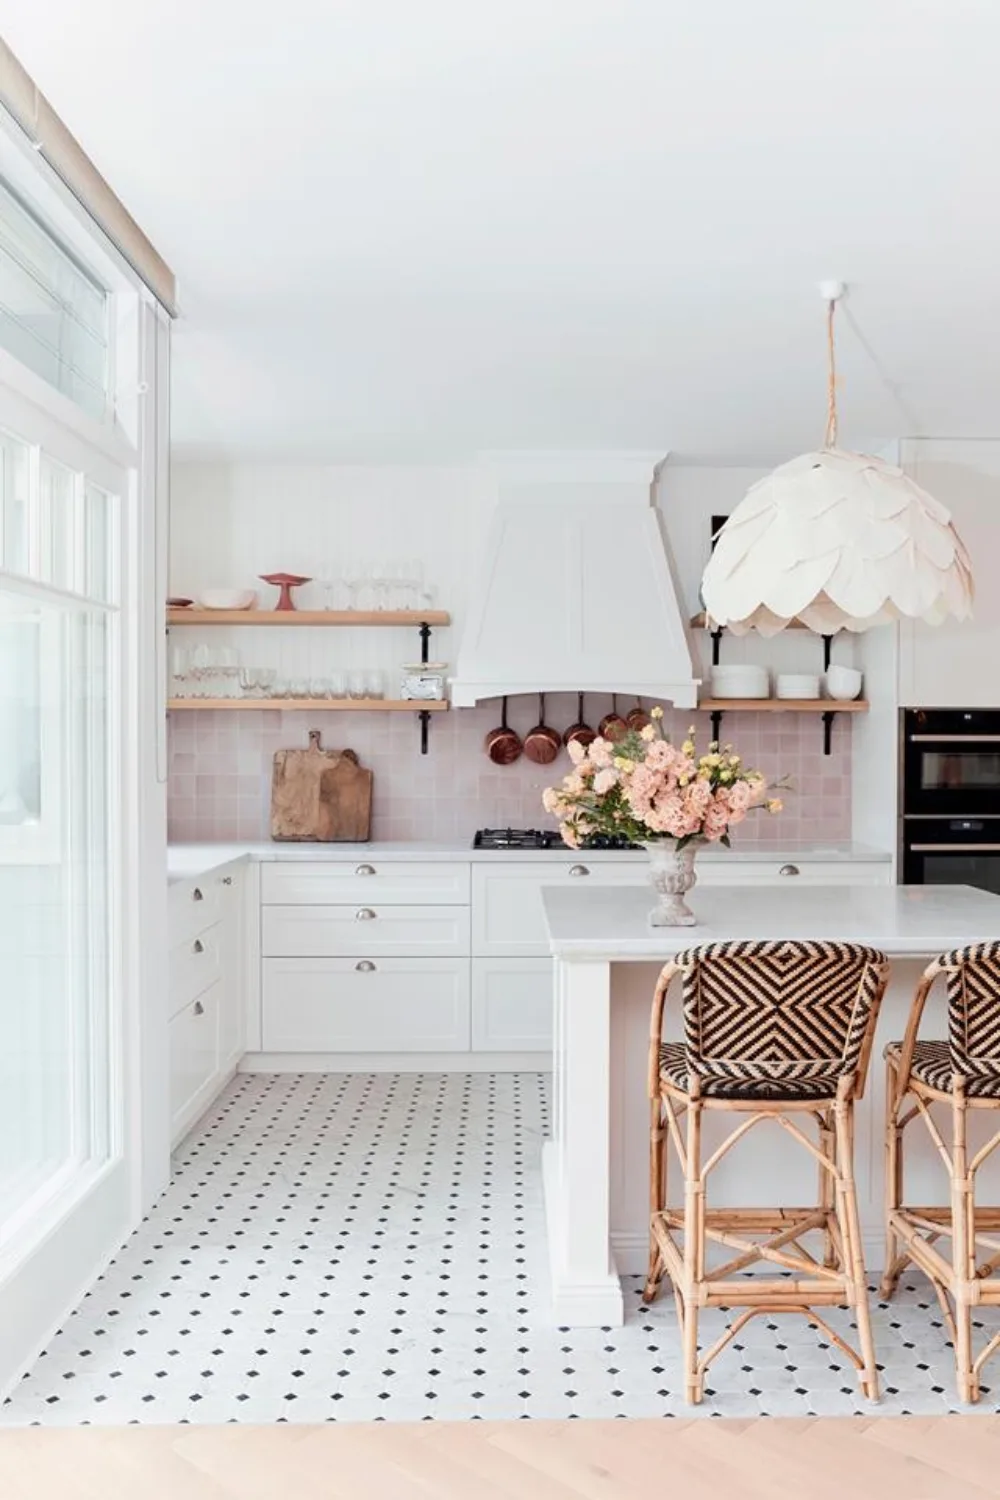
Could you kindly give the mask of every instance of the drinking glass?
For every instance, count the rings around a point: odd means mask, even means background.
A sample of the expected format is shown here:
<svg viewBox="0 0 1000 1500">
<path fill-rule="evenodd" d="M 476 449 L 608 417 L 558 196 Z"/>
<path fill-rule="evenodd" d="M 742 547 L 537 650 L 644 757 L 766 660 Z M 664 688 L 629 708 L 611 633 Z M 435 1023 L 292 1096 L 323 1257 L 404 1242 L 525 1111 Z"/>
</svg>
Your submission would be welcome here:
<svg viewBox="0 0 1000 1500">
<path fill-rule="evenodd" d="M 365 696 L 370 699 L 381 700 L 384 696 L 384 673 L 380 670 L 369 670 L 365 675 Z"/>
<path fill-rule="evenodd" d="M 289 689 L 288 696 L 294 699 L 301 699 L 308 698 L 310 685 L 308 679 L 302 679 L 294 678 L 290 680 L 288 685 Z"/>
<path fill-rule="evenodd" d="M 255 673 L 260 696 L 265 697 L 273 696 L 277 675 L 275 669 L 267 668 L 259 668 Z"/>
<path fill-rule="evenodd" d="M 353 699 L 363 699 L 366 695 L 367 677 L 364 671 L 352 670 L 347 675 L 347 688 L 348 696 Z"/>
<path fill-rule="evenodd" d="M 171 667 L 171 696 L 184 697 L 189 696 L 189 687 L 191 680 L 189 669 L 189 657 L 186 649 L 179 647 L 175 647 L 172 652 Z"/>
<path fill-rule="evenodd" d="M 331 696 L 330 692 L 329 681 L 320 677 L 310 678 L 309 687 L 309 696 L 316 699 L 325 699 Z"/>
<path fill-rule="evenodd" d="M 347 689 L 346 674 L 342 671 L 337 670 L 331 673 L 329 680 L 329 687 L 330 697 L 334 699 L 343 699 L 348 696 Z"/>
</svg>

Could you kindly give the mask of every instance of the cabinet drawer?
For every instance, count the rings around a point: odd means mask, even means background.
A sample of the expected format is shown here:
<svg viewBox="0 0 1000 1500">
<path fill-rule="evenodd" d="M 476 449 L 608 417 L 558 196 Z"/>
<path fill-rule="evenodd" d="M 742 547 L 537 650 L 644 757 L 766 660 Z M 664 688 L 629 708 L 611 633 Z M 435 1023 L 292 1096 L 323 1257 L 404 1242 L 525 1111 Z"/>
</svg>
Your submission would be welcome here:
<svg viewBox="0 0 1000 1500">
<path fill-rule="evenodd" d="M 170 1016 L 174 1015 L 221 978 L 221 924 L 217 924 L 170 948 L 169 970 Z"/>
<path fill-rule="evenodd" d="M 375 857 L 347 861 L 287 862 L 269 861 L 262 866 L 261 900 L 264 905 L 336 905 L 340 904 L 397 905 L 422 904 L 463 905 L 469 902 L 470 870 L 469 864 L 441 862 L 381 862 Z"/>
<path fill-rule="evenodd" d="M 345 956 L 407 956 L 422 957 L 467 955 L 469 950 L 469 911 L 467 907 L 350 905 L 321 907 L 307 906 L 265 907 L 262 913 L 262 953 L 267 956 L 298 957 Z"/>
<path fill-rule="evenodd" d="M 553 970 L 552 959 L 516 958 L 477 958 L 472 961 L 471 1001 L 473 1051 L 550 1051 L 552 1046 Z"/>
<path fill-rule="evenodd" d="M 477 864 L 473 870 L 473 916 L 472 951 L 476 956 L 544 956 L 549 952 L 541 893 L 545 886 L 644 885 L 647 878 L 646 855 L 618 863 L 591 863 L 583 856 L 569 864 L 504 863 L 502 868 Z"/>
<path fill-rule="evenodd" d="M 794 860 L 730 861 L 721 856 L 695 862 L 699 885 L 773 885 L 777 886 L 826 885 L 885 885 L 891 883 L 891 862 L 861 861 L 804 861 L 799 863 Z"/>
<path fill-rule="evenodd" d="M 216 984 L 174 1016 L 169 1025 L 170 1104 L 174 1133 L 188 1122 L 188 1111 L 200 1092 L 217 1071 L 218 1053 L 218 1028 L 222 985 Z"/>
<path fill-rule="evenodd" d="M 168 900 L 168 922 L 169 940 L 171 947 L 193 938 L 204 929 L 213 926 L 219 919 L 221 894 L 218 876 L 214 873 L 200 879 L 180 882 L 169 887 Z"/>
<path fill-rule="evenodd" d="M 358 1052 L 467 1051 L 469 1046 L 469 965 L 467 959 L 344 959 L 268 958 L 263 961 L 263 1047 L 265 1051 L 306 1052 Z"/>
</svg>

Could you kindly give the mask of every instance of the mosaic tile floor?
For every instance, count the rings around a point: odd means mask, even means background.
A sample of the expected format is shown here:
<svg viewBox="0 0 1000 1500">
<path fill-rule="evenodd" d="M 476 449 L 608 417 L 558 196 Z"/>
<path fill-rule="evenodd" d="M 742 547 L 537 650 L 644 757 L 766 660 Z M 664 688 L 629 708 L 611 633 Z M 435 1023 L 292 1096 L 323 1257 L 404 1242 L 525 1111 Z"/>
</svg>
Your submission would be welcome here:
<svg viewBox="0 0 1000 1500">
<path fill-rule="evenodd" d="M 179 1154 L 172 1186 L 0 1412 L 2 1424 L 150 1423 L 671 1416 L 692 1413 L 682 1402 L 675 1314 L 670 1296 L 644 1310 L 639 1277 L 627 1279 L 628 1320 L 623 1329 L 564 1330 L 549 1325 L 539 1156 L 547 1115 L 543 1075 L 353 1075 L 249 1075 L 237 1078 Z M 875 1339 L 883 1369 L 884 1400 L 877 1409 L 861 1404 L 851 1371 L 801 1318 L 753 1322 L 713 1367 L 703 1415 L 899 1413 L 938 1414 L 955 1408 L 950 1348 L 926 1285 L 914 1278 L 890 1308 L 875 1305 Z M 719 1312 L 703 1318 L 706 1344 L 724 1325 Z M 986 1389 L 979 1411 L 995 1411 L 997 1399 Z"/>
</svg>

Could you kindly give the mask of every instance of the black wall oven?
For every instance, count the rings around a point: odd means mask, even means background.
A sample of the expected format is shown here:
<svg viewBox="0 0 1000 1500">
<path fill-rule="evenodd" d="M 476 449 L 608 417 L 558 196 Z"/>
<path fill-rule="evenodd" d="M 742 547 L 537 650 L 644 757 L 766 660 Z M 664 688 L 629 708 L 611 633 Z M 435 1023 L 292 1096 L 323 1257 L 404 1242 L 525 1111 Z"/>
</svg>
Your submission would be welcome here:
<svg viewBox="0 0 1000 1500">
<path fill-rule="evenodd" d="M 902 730 L 901 873 L 905 884 L 966 884 L 1000 894 L 1000 710 L 930 710 L 904 710 Z"/>
</svg>

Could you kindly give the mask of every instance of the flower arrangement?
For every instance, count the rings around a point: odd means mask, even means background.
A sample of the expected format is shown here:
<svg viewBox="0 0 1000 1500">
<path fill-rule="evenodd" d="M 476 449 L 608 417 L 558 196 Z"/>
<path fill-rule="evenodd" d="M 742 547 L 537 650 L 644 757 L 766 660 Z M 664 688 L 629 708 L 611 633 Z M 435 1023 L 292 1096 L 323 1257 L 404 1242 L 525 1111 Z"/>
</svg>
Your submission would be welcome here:
<svg viewBox="0 0 1000 1500">
<path fill-rule="evenodd" d="M 768 785 L 762 773 L 745 767 L 731 746 L 711 742 L 705 754 L 698 755 L 693 727 L 680 747 L 673 746 L 662 730 L 663 708 L 651 709 L 652 722 L 640 731 L 630 731 L 614 744 L 598 736 L 587 748 L 571 742 L 568 748 L 574 766 L 559 786 L 547 788 L 542 798 L 545 809 L 559 818 L 562 839 L 575 849 L 594 836 L 610 836 L 641 844 L 675 840 L 678 850 L 697 840 L 729 844 L 729 831 L 756 808 L 777 815 L 783 808 L 779 797 L 768 797 Z"/>
</svg>

